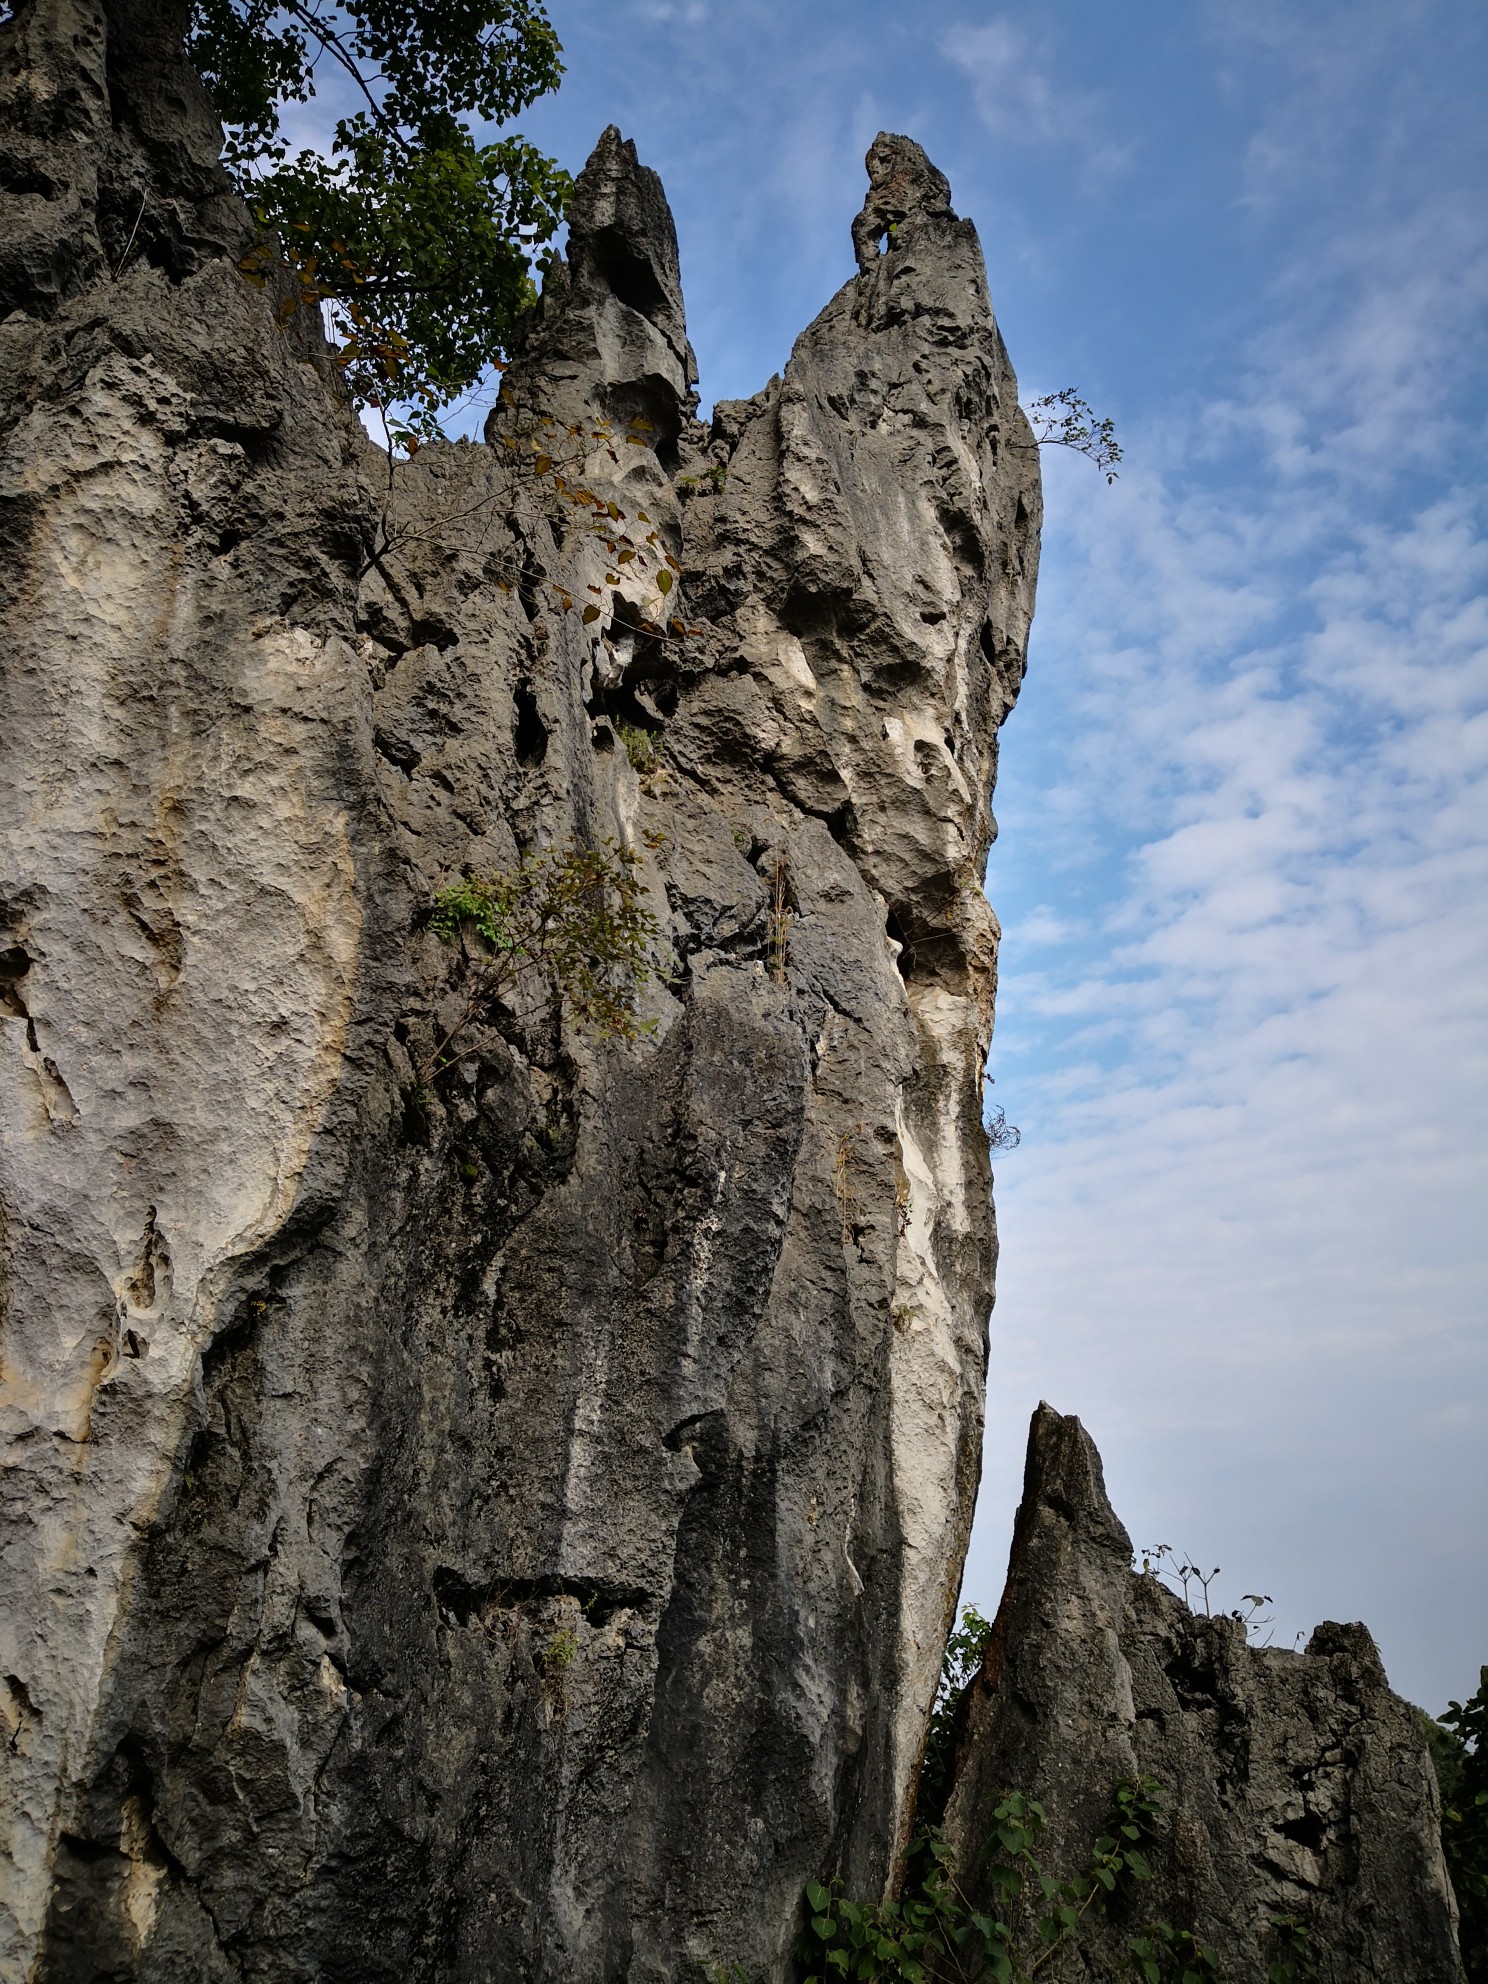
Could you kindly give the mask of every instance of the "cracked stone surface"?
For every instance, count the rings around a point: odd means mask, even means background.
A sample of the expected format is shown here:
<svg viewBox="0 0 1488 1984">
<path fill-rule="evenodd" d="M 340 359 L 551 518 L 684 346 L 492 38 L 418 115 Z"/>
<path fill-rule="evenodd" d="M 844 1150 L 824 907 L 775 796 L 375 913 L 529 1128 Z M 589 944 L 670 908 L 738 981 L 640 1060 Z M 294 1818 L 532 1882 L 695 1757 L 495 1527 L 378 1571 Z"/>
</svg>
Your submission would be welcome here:
<svg viewBox="0 0 1488 1984">
<path fill-rule="evenodd" d="M 1126 1946 L 1148 1919 L 1191 1931 L 1217 1954 L 1222 1978 L 1259 1979 L 1290 1956 L 1276 1918 L 1302 1924 L 1318 1984 L 1462 1984 L 1454 1901 L 1441 1853 L 1438 1786 L 1415 1709 L 1390 1691 L 1372 1638 L 1362 1624 L 1319 1624 L 1304 1653 L 1249 1644 L 1240 1619 L 1198 1616 L 1152 1575 L 1133 1573 L 1131 1542 L 1107 1500 L 1098 1452 L 1080 1422 L 1042 1405 L 1034 1416 L 1008 1580 L 982 1669 L 957 1709 L 960 1724 L 946 1825 L 973 1901 L 991 1900 L 984 1868 L 990 1813 L 1008 1787 L 1027 1791 L 1047 1808 L 1045 1865 L 1063 1879 L 1086 1867 L 1117 1782 L 1144 1774 L 1159 1782 L 1164 1815 L 1151 1854 L 1154 1880 L 1108 1923 L 1092 1920 L 1081 1937 L 1085 1958 L 1061 1974 L 1108 1978 L 1131 1974 Z"/>
<path fill-rule="evenodd" d="M 803 1881 L 836 1862 L 861 1891 L 883 1887 L 902 1836 L 975 1494 L 995 1242 L 981 1104 L 998 935 L 982 893 L 997 734 L 1021 683 L 1038 552 L 1038 468 L 971 229 L 916 146 L 877 141 L 856 275 L 801 337 L 781 378 L 699 424 L 672 225 L 659 182 L 611 130 L 579 182 L 568 257 L 531 320 L 485 443 L 430 447 L 392 472 L 347 410 L 313 329 L 237 270 L 254 234 L 217 164 L 217 127 L 179 49 L 180 14 L 133 0 L 36 0 L 0 28 L 0 1048 L 0 1438 L 4 1439 L 0 1976 L 57 1980 L 671 1980 L 732 1961 L 760 1980 L 788 1974 Z M 658 926 L 639 1042 L 598 1041 L 534 978 L 434 1051 L 464 1009 L 472 965 L 428 927 L 439 887 L 572 840 L 634 849 Z"/>
</svg>

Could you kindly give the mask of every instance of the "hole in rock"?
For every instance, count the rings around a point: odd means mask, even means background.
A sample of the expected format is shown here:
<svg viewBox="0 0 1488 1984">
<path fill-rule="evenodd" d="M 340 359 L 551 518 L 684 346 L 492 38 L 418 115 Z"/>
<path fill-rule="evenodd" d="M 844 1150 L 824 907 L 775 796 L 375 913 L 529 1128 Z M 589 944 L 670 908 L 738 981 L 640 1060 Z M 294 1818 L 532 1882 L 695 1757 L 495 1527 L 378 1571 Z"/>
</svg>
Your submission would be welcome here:
<svg viewBox="0 0 1488 1984">
<path fill-rule="evenodd" d="M 34 1029 L 30 1022 L 28 1008 L 18 988 L 19 982 L 31 968 L 30 955 L 19 945 L 0 951 L 0 1011 L 28 1021 L 28 1045 L 36 1052 Z"/>
<path fill-rule="evenodd" d="M 896 959 L 897 970 L 907 983 L 914 972 L 914 954 L 912 944 L 904 923 L 896 909 L 891 906 L 887 912 L 885 925 L 887 937 L 899 947 Z"/>
<path fill-rule="evenodd" d="M 650 1596 L 640 1589 L 600 1580 L 558 1574 L 471 1582 L 449 1567 L 439 1567 L 433 1581 L 435 1601 L 447 1623 L 464 1626 L 495 1612 L 515 1610 L 527 1602 L 569 1595 L 578 1602 L 591 1626 L 604 1626 L 620 1610 L 645 1610 Z"/>
<path fill-rule="evenodd" d="M 1320 1817 L 1314 1813 L 1304 1812 L 1300 1817 L 1284 1821 L 1278 1829 L 1283 1836 L 1310 1851 L 1316 1853 L 1321 1851 L 1325 1840 L 1325 1828 Z"/>
<path fill-rule="evenodd" d="M 851 853 L 856 833 L 857 819 L 855 809 L 850 801 L 845 801 L 832 811 L 821 816 L 835 842 Z"/>
<path fill-rule="evenodd" d="M 618 300 L 653 321 L 666 309 L 668 299 L 649 259 L 618 229 L 599 229 L 589 237 L 587 258 Z"/>
</svg>

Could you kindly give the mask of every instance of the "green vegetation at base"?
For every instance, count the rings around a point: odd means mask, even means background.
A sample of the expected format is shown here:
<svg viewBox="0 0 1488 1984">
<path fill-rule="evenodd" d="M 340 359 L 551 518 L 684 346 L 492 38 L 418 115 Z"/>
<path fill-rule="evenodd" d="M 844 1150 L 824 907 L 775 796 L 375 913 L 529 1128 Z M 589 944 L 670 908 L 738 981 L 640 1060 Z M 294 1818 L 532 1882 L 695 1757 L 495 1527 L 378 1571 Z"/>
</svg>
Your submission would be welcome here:
<svg viewBox="0 0 1488 1984">
<path fill-rule="evenodd" d="M 1046 1817 L 1039 1803 L 1018 1790 L 1006 1792 L 992 1816 L 988 1871 L 998 1913 L 975 1909 L 959 1885 L 953 1852 L 937 1828 L 920 1833 L 906 1855 L 904 1885 L 898 1898 L 876 1903 L 854 1903 L 838 1883 L 809 1883 L 806 1893 L 811 1915 L 803 1951 L 807 1984 L 970 1984 L 983 1978 L 999 1984 L 1030 1984 L 1057 1954 L 1078 1945 L 1087 1921 L 1118 1908 L 1130 1915 L 1138 1888 L 1152 1878 L 1144 1847 L 1153 1835 L 1162 1787 L 1145 1776 L 1115 1785 L 1108 1817 L 1078 1878 L 1060 1881 L 1046 1872 L 1037 1854 Z M 1220 1977 L 1216 1957 L 1186 1930 L 1151 1920 L 1127 1940 L 1131 1973 L 1145 1984 L 1211 1984 Z"/>
<path fill-rule="evenodd" d="M 1442 1833 L 1445 1858 L 1458 1903 L 1460 1947 L 1466 1976 L 1474 1984 L 1488 1984 L 1488 1666 L 1483 1666 L 1478 1691 L 1463 1704 L 1454 1700 L 1438 1719 L 1422 1716 L 1442 1795 Z"/>
</svg>

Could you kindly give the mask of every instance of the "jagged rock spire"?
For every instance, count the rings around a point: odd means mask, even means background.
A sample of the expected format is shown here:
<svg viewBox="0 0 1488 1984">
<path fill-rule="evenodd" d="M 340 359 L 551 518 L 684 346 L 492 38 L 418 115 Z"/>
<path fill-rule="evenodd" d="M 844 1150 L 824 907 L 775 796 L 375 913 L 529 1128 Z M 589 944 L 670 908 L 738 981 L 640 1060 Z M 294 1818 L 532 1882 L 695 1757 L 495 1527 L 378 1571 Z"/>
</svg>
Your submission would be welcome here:
<svg viewBox="0 0 1488 1984">
<path fill-rule="evenodd" d="M 1133 1573 L 1130 1540 L 1107 1499 L 1099 1453 L 1079 1420 L 1041 1405 L 1034 1414 L 1007 1582 L 982 1671 L 965 1698 L 946 1823 L 972 1901 L 994 1901 L 987 1870 L 990 1813 L 1010 1786 L 1039 1799 L 1049 1816 L 1044 1863 L 1059 1878 L 1078 1878 L 1106 1821 L 1115 1784 L 1145 1774 L 1160 1785 L 1158 1834 L 1146 1849 L 1154 1874 L 1109 1921 L 1091 1913 L 1079 1933 L 1087 1974 L 1112 1977 L 1128 1970 L 1128 1941 L 1148 1921 L 1166 1921 L 1218 1952 L 1221 1976 L 1250 1978 L 1295 1958 L 1275 1923 L 1289 1918 L 1305 1929 L 1311 1974 L 1355 1984 L 1462 1984 L 1452 1899 L 1442 1858 L 1438 1788 L 1417 1712 L 1389 1690 L 1375 1645 L 1363 1624 L 1319 1624 L 1304 1653 L 1250 1643 L 1239 1616 L 1197 1616 L 1154 1576 Z"/>
<path fill-rule="evenodd" d="M 697 363 L 688 343 L 674 221 L 658 174 L 640 163 L 635 147 L 613 124 L 605 130 L 576 182 L 568 223 L 567 257 L 551 264 L 541 303 L 516 334 L 517 362 L 507 380 L 514 397 L 557 418 L 576 419 L 595 411 L 623 422 L 637 416 L 650 422 L 666 447 L 674 444 L 682 423 L 696 408 Z"/>
<path fill-rule="evenodd" d="M 883 237 L 913 215 L 950 213 L 950 182 L 932 163 L 922 148 L 909 137 L 880 132 L 864 157 L 870 183 L 862 209 L 854 221 L 852 231 L 855 252 L 860 270 L 866 270 L 878 258 Z"/>
</svg>

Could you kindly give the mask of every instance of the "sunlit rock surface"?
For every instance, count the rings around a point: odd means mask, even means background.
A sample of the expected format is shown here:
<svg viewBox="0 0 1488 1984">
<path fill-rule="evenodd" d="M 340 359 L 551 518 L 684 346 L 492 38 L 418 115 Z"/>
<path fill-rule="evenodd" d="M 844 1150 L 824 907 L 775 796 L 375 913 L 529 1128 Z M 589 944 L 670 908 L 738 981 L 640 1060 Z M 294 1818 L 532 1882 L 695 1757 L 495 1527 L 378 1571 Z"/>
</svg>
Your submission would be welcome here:
<svg viewBox="0 0 1488 1984">
<path fill-rule="evenodd" d="M 671 221 L 658 181 L 610 131 L 581 179 L 571 238 L 483 444 L 430 447 L 390 473 L 345 407 L 315 337 L 237 267 L 254 236 L 215 163 L 216 130 L 159 9 L 47 0 L 0 29 L 0 722 L 4 1561 L 0 1976 L 73 1980 L 684 1979 L 713 1961 L 784 1976 L 805 1878 L 839 1861 L 857 1889 L 881 1888 L 902 1834 L 975 1491 L 994 1238 L 981 1104 L 997 937 L 982 891 L 997 731 L 1020 685 L 1038 549 L 1038 465 L 988 300 L 978 241 L 915 146 L 880 141 L 896 219 L 857 228 L 864 267 L 801 338 L 782 379 L 698 425 Z M 576 839 L 635 848 L 660 927 L 639 1043 L 599 1042 L 537 992 L 462 1028 L 440 1073 L 435 1048 L 462 1012 L 462 962 L 427 927 L 434 892 L 463 873 Z M 623 732 L 661 739 L 660 769 L 638 771 Z"/>
</svg>

